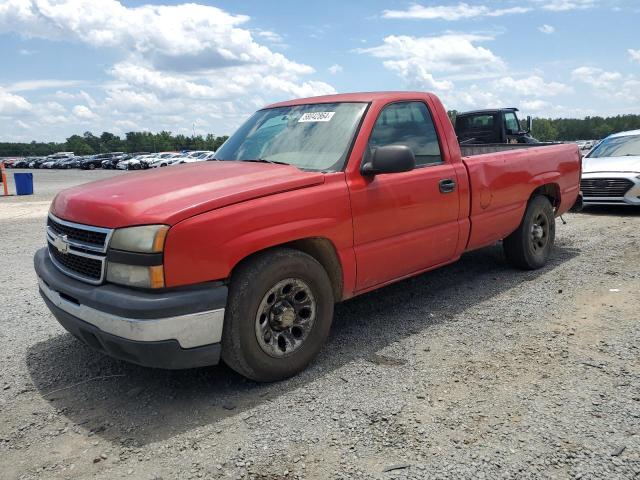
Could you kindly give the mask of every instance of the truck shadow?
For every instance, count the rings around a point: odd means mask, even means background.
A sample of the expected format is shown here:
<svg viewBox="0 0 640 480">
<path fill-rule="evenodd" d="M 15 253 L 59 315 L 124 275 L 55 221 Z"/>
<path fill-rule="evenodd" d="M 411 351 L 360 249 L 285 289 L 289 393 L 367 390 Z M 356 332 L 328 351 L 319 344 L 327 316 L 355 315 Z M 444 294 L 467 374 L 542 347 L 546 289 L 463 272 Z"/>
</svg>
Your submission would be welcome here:
<svg viewBox="0 0 640 480">
<path fill-rule="evenodd" d="M 212 425 L 231 415 L 248 424 L 259 419 L 251 418 L 247 410 L 305 385 L 353 360 L 367 361 L 379 350 L 412 334 L 427 330 L 440 323 L 447 322 L 467 309 L 526 281 L 531 281 L 578 255 L 579 250 L 560 243 L 555 249 L 553 258 L 544 269 L 533 272 L 515 271 L 506 264 L 499 245 L 467 254 L 457 263 L 356 298 L 336 306 L 331 336 L 319 357 L 307 370 L 294 378 L 275 384 L 258 384 L 244 379 L 225 366 L 181 371 L 166 371 L 139 367 L 109 358 L 86 347 L 69 334 L 63 334 L 32 346 L 27 353 L 27 366 L 37 391 L 74 424 L 82 426 L 88 433 L 122 445 L 137 446 L 166 439 L 204 425 Z"/>
</svg>

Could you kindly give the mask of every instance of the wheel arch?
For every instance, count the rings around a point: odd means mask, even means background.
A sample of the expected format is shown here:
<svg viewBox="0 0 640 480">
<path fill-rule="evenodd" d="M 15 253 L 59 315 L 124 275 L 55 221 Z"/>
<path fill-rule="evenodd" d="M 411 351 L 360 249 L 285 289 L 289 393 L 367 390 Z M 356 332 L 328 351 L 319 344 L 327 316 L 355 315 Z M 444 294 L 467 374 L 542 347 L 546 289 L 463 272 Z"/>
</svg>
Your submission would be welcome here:
<svg viewBox="0 0 640 480">
<path fill-rule="evenodd" d="M 535 188 L 529 197 L 529 201 L 536 196 L 541 195 L 547 197 L 550 201 L 555 210 L 560 206 L 561 200 L 560 186 L 556 183 L 546 183 Z"/>
<path fill-rule="evenodd" d="M 231 277 L 237 268 L 257 256 L 270 251 L 286 248 L 297 250 L 307 254 L 320 263 L 329 277 L 335 301 L 339 301 L 343 299 L 344 283 L 343 269 L 336 249 L 333 243 L 329 239 L 322 237 L 310 237 L 291 241 L 276 245 L 271 246 L 261 250 L 256 251 L 239 260 L 233 267 L 231 271 Z"/>
</svg>

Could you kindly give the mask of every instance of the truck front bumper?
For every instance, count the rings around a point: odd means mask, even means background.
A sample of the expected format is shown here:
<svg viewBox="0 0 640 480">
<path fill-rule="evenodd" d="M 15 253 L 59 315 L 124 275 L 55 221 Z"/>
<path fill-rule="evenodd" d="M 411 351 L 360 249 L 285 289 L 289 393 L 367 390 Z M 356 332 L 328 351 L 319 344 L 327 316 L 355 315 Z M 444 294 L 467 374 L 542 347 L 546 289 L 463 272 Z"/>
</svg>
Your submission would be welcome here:
<svg viewBox="0 0 640 480">
<path fill-rule="evenodd" d="M 182 369 L 218 364 L 220 357 L 222 332 L 227 293 L 227 287 L 219 282 L 212 282 L 186 288 L 170 289 L 157 292 L 136 290 L 111 284 L 93 286 L 74 279 L 61 273 L 50 260 L 48 250 L 44 248 L 35 253 L 34 264 L 38 278 L 40 293 L 48 307 L 62 326 L 76 337 L 91 347 L 110 356 L 144 366 L 171 369 Z"/>
</svg>

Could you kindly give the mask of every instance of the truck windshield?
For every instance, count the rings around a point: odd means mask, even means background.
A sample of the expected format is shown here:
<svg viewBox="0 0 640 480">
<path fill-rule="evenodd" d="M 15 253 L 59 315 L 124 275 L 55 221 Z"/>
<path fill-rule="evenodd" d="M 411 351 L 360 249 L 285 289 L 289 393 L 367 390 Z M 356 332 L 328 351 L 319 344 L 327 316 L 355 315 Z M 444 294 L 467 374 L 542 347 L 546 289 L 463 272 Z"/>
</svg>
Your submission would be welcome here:
<svg viewBox="0 0 640 480">
<path fill-rule="evenodd" d="M 627 136 L 615 137 L 605 139 L 591 152 L 586 156 L 589 158 L 612 157 L 633 156 L 640 156 L 640 135 L 631 135 Z"/>
<path fill-rule="evenodd" d="M 324 103 L 272 108 L 258 111 L 233 134 L 214 155 L 214 160 L 227 160 L 260 161 L 289 164 L 305 170 L 324 171 L 337 171 L 342 169 L 358 126 L 367 106 L 367 103 Z"/>
</svg>

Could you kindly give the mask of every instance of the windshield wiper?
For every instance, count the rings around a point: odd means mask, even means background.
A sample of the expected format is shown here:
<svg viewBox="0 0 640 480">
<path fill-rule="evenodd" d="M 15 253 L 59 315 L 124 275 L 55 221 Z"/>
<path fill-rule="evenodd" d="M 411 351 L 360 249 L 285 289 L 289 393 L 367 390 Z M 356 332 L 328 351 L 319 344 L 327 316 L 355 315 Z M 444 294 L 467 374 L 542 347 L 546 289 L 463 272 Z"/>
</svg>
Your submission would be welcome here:
<svg viewBox="0 0 640 480">
<path fill-rule="evenodd" d="M 288 163 L 284 162 L 265 159 L 245 159 L 240 161 L 243 161 L 250 162 L 267 163 L 285 165 L 291 165 Z"/>
</svg>

